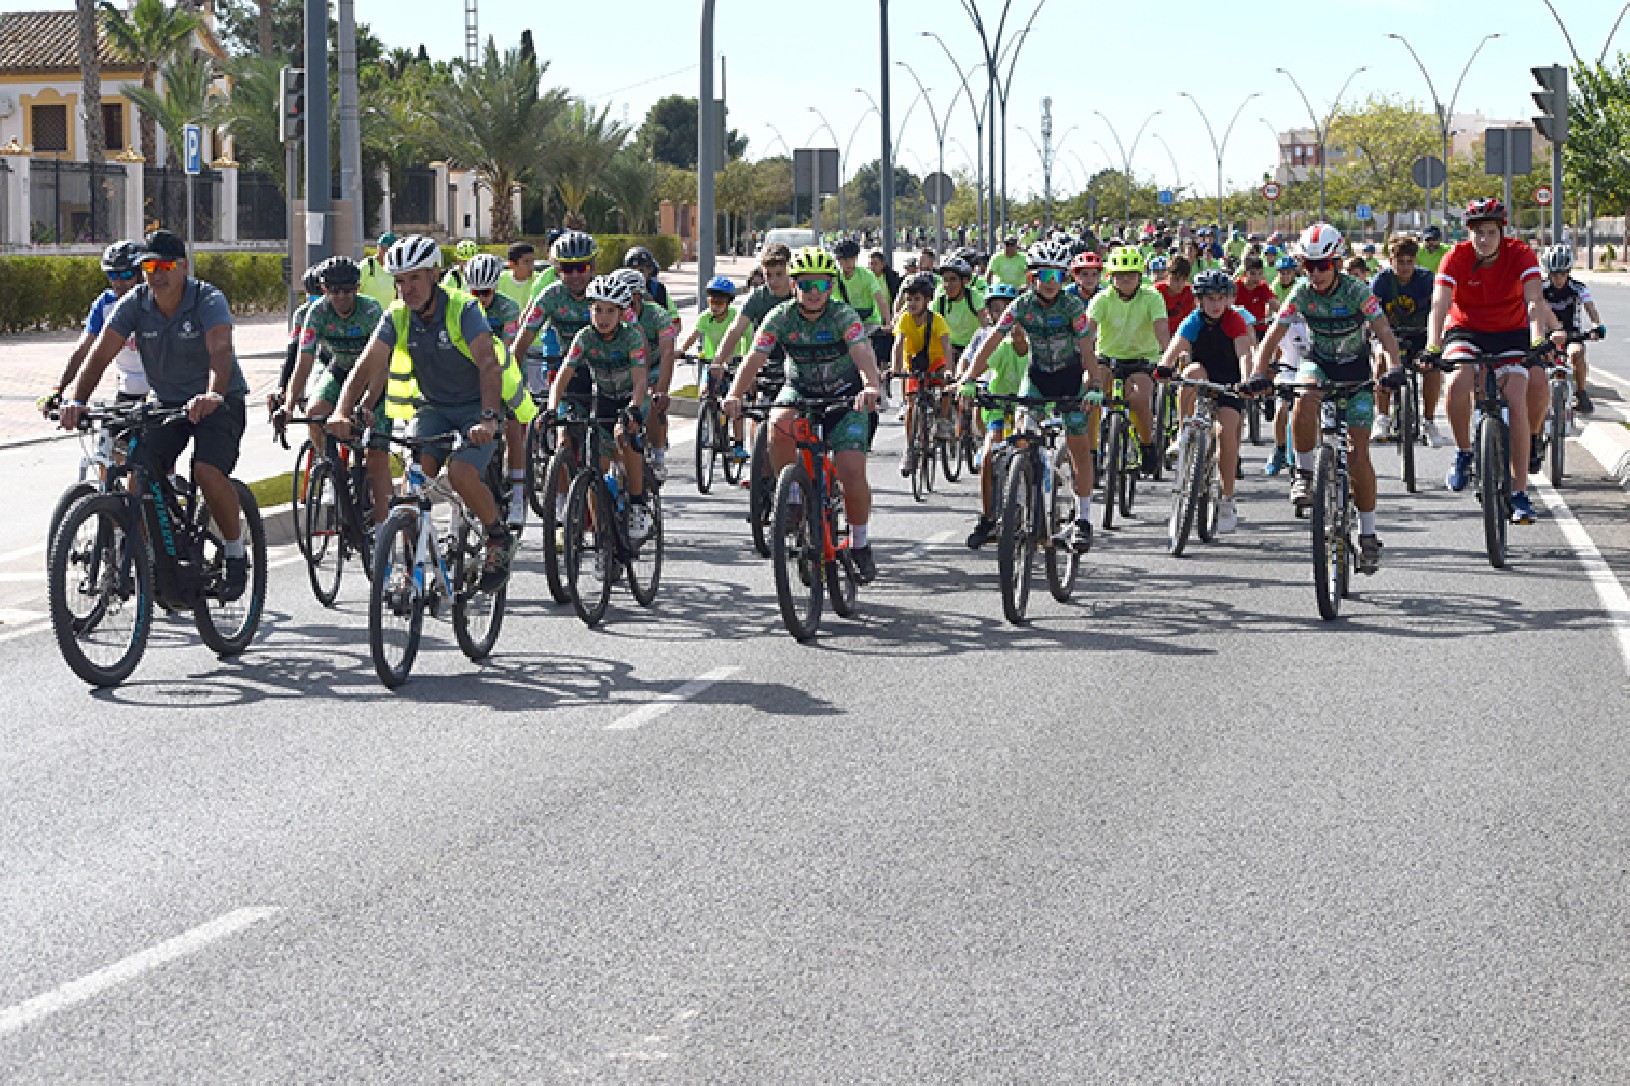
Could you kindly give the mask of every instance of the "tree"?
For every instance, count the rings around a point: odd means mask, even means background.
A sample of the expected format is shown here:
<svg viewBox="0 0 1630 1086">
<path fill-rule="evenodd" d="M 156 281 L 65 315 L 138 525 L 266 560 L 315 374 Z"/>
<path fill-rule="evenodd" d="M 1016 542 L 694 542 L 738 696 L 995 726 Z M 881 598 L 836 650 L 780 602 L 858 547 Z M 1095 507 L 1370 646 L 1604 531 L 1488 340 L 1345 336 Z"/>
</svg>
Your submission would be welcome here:
<svg viewBox="0 0 1630 1086">
<path fill-rule="evenodd" d="M 233 139 L 236 156 L 244 165 L 272 176 L 286 193 L 285 158 L 281 135 L 280 111 L 282 59 L 275 55 L 237 57 L 228 64 L 231 87 L 230 95 L 215 118 L 216 124 Z"/>
<path fill-rule="evenodd" d="M 555 187 L 567 211 L 565 219 L 567 228 L 582 229 L 584 224 L 583 207 L 589 193 L 597 187 L 603 174 L 628 137 L 628 128 L 609 119 L 609 105 L 595 111 L 581 99 L 569 103 L 546 134 L 543 158 L 547 172 L 554 178 Z"/>
<path fill-rule="evenodd" d="M 1591 196 L 1607 206 L 1630 207 L 1630 81 L 1630 60 L 1621 52 L 1612 66 L 1576 64 L 1570 86 L 1569 129 L 1564 148 L 1565 181 L 1574 189 L 1568 196 Z"/>
<path fill-rule="evenodd" d="M 1420 205 L 1423 194 L 1412 178 L 1412 167 L 1417 159 L 1432 152 L 1441 139 L 1434 117 L 1409 101 L 1373 94 L 1359 109 L 1342 112 L 1331 125 L 1327 142 L 1331 147 L 1346 149 L 1346 161 L 1327 175 L 1328 206 L 1349 207 L 1364 203 L 1387 211 L 1387 233 L 1391 233 L 1398 211 Z"/>
<path fill-rule="evenodd" d="M 852 209 L 858 208 L 861 215 L 881 215 L 881 171 L 880 160 L 874 159 L 856 170 L 852 176 L 846 195 Z M 897 201 L 908 201 L 916 198 L 920 192 L 920 184 L 916 176 L 896 163 L 894 170 L 894 188 Z"/>
<path fill-rule="evenodd" d="M 188 50 L 181 53 L 162 67 L 164 88 L 162 94 L 144 87 L 126 87 L 124 94 L 152 122 L 164 130 L 167 141 L 167 164 L 173 168 L 180 167 L 179 153 L 184 144 L 184 127 L 189 124 L 201 124 L 209 121 L 216 106 L 212 100 L 212 86 L 215 76 L 212 60 L 205 54 Z"/>
<path fill-rule="evenodd" d="M 668 95 L 657 101 L 650 109 L 638 132 L 638 140 L 655 161 L 684 169 L 695 169 L 698 157 L 698 99 L 681 95 Z M 749 140 L 733 129 L 726 132 L 723 154 L 726 162 L 744 155 Z"/>
<path fill-rule="evenodd" d="M 657 169 L 638 146 L 631 144 L 621 149 L 611 160 L 601 179 L 601 187 L 618 214 L 623 233 L 646 233 L 654 230 L 657 192 Z"/>
<path fill-rule="evenodd" d="M 77 49 L 79 56 L 86 138 L 86 157 L 93 170 L 105 163 L 106 143 L 101 97 L 101 82 L 98 22 L 96 0 L 76 0 Z M 106 197 L 103 186 L 94 182 L 89 186 L 92 203 L 92 222 L 104 225 L 107 221 Z"/>
<path fill-rule="evenodd" d="M 149 94 L 155 93 L 157 71 L 186 48 L 200 21 L 198 16 L 179 7 L 166 7 L 164 0 L 135 0 L 128 13 L 103 0 L 101 7 L 103 28 L 113 49 L 141 67 L 141 88 Z M 153 115 L 144 111 L 141 127 L 142 154 L 151 162 L 155 158 L 156 130 Z"/>
</svg>

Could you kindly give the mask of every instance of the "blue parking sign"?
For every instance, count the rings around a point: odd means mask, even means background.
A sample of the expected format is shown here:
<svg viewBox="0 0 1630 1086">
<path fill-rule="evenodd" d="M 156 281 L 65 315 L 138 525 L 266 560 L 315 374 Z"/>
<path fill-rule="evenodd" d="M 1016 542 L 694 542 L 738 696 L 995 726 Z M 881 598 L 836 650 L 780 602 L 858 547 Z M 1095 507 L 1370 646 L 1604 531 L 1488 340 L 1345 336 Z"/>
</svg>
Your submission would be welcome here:
<svg viewBox="0 0 1630 1086">
<path fill-rule="evenodd" d="M 184 172 L 189 175 L 197 175 L 201 173 L 202 160 L 202 131 L 201 126 L 194 124 L 186 124 L 184 128 L 184 152 L 183 156 Z"/>
<path fill-rule="evenodd" d="M 1174 193 L 1170 190 L 1162 189 L 1158 191 L 1158 202 L 1162 205 L 1170 205 L 1174 203 Z"/>
<path fill-rule="evenodd" d="M 1356 209 L 1356 215 L 1359 220 L 1364 221 L 1370 221 L 1373 217 L 1372 207 L 1369 205 L 1358 205 Z"/>
</svg>

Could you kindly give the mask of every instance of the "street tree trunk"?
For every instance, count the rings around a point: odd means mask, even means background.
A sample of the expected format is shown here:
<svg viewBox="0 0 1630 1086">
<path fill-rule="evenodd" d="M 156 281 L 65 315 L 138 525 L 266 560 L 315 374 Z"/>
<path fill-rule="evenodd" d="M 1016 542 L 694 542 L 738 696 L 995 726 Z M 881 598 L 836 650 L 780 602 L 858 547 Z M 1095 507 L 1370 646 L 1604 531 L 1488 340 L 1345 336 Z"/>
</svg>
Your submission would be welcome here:
<svg viewBox="0 0 1630 1086">
<path fill-rule="evenodd" d="M 81 100 L 85 115 L 86 159 L 92 170 L 90 185 L 91 219 L 94 229 L 93 241 L 102 241 L 112 236 L 108 221 L 108 202 L 100 178 L 106 155 L 106 136 L 102 109 L 98 41 L 99 14 L 95 0 L 76 0 L 77 46 L 79 55 L 82 92 Z"/>
</svg>

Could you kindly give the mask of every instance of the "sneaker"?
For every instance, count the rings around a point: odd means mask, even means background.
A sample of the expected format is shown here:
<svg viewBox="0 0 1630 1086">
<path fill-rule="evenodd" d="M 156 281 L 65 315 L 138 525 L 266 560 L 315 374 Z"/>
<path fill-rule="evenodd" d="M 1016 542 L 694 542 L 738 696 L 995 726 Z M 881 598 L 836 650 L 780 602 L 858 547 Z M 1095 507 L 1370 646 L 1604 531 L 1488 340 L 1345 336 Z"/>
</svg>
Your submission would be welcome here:
<svg viewBox="0 0 1630 1086">
<path fill-rule="evenodd" d="M 1393 440 L 1393 422 L 1390 416 L 1383 414 L 1376 418 L 1372 430 L 1372 443 L 1386 443 Z"/>
<path fill-rule="evenodd" d="M 523 530 L 526 520 L 527 503 L 523 494 L 518 490 L 512 494 L 507 517 L 507 525 L 512 533 L 518 533 Z"/>
<path fill-rule="evenodd" d="M 653 526 L 653 521 L 648 504 L 644 502 L 631 502 L 628 511 L 628 528 L 631 541 L 637 543 L 642 542 L 650 536 Z"/>
<path fill-rule="evenodd" d="M 896 421 L 904 422 L 907 414 L 907 404 L 903 401 L 896 412 L 895 417 Z"/>
<path fill-rule="evenodd" d="M 1537 474 L 1543 470 L 1545 450 L 1544 443 L 1543 435 L 1531 435 L 1528 468 L 1529 474 Z"/>
<path fill-rule="evenodd" d="M 994 535 L 996 526 L 992 518 L 981 516 L 977 521 L 974 529 L 967 539 L 967 546 L 972 550 L 977 550 L 990 541 Z"/>
<path fill-rule="evenodd" d="M 507 530 L 501 530 L 496 534 L 489 530 L 487 535 L 482 575 L 478 587 L 481 592 L 493 592 L 503 585 L 507 578 L 510 553 L 510 537 Z"/>
<path fill-rule="evenodd" d="M 1454 462 L 1445 479 L 1446 485 L 1449 490 L 1457 492 L 1463 491 L 1469 483 L 1473 462 L 1473 453 L 1469 450 L 1457 450 Z"/>
<path fill-rule="evenodd" d="M 1530 525 L 1536 522 L 1537 516 L 1526 491 L 1516 491 L 1510 495 L 1510 520 L 1512 524 Z"/>
<path fill-rule="evenodd" d="M 1444 442 L 1434 419 L 1427 419 L 1422 426 L 1422 436 L 1424 444 L 1428 447 L 1433 448 L 1443 447 Z"/>
<path fill-rule="evenodd" d="M 1582 415 L 1588 415 L 1594 413 L 1594 404 L 1587 389 L 1580 387 L 1575 390 L 1574 405 L 1575 412 Z"/>
<path fill-rule="evenodd" d="M 1283 446 L 1277 446 L 1264 465 L 1263 474 L 1269 477 L 1277 476 L 1290 466 L 1287 449 Z"/>
<path fill-rule="evenodd" d="M 241 556 L 227 556 L 225 560 L 224 578 L 218 593 L 221 601 L 230 602 L 240 599 L 247 589 L 248 577 L 248 554 Z"/>
<path fill-rule="evenodd" d="M 1359 551 L 1358 572 L 1367 575 L 1372 575 L 1379 570 L 1383 544 L 1375 534 L 1359 536 Z"/>
<path fill-rule="evenodd" d="M 1153 477 L 1159 465 L 1157 452 L 1153 444 L 1141 446 L 1141 473 L 1145 476 Z"/>
<path fill-rule="evenodd" d="M 665 460 L 652 459 L 648 464 L 650 477 L 658 486 L 665 484 L 668 478 L 668 470 Z"/>
<path fill-rule="evenodd" d="M 1089 521 L 1079 519 L 1076 523 L 1073 544 L 1073 548 L 1076 554 L 1085 555 L 1090 552 L 1092 541 L 1092 527 Z"/>
<path fill-rule="evenodd" d="M 871 545 L 863 547 L 853 547 L 849 549 L 849 554 L 854 566 L 858 582 L 863 585 L 868 584 L 875 580 L 877 572 Z"/>
<path fill-rule="evenodd" d="M 909 477 L 915 472 L 917 465 L 916 450 L 909 446 L 901 453 L 900 468 L 900 476 Z"/>
<path fill-rule="evenodd" d="M 1232 532 L 1236 530 L 1238 521 L 1236 501 L 1233 497 L 1224 496 L 1219 499 L 1216 527 L 1217 534 Z"/>
<path fill-rule="evenodd" d="M 745 463 L 750 459 L 750 455 L 743 445 L 739 443 L 733 446 L 730 452 L 729 457 L 732 462 L 739 463 Z"/>
<path fill-rule="evenodd" d="M 1313 496 L 1313 472 L 1305 470 L 1298 469 L 1290 491 L 1290 497 L 1293 505 L 1299 513 L 1307 509 L 1311 504 Z"/>
</svg>

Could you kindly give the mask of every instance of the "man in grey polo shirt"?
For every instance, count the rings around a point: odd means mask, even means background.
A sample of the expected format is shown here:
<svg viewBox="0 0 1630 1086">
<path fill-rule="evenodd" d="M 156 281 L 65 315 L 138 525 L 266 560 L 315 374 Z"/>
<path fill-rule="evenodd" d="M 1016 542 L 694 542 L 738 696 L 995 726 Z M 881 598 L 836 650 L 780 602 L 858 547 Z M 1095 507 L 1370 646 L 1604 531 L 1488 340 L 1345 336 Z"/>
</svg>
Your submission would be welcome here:
<svg viewBox="0 0 1630 1086">
<path fill-rule="evenodd" d="M 153 396 L 166 408 L 186 407 L 189 421 L 156 429 L 147 435 L 142 446 L 150 469 L 168 475 L 189 439 L 193 444 L 193 474 L 215 523 L 220 525 L 226 557 L 223 599 L 240 598 L 247 585 L 248 566 L 236 491 L 229 477 L 237 461 L 246 419 L 245 400 L 249 387 L 235 357 L 229 302 L 217 288 L 191 277 L 185 244 L 172 232 L 160 229 L 146 235 L 140 259 L 145 282 L 126 294 L 111 311 L 60 415 L 62 429 L 76 429 L 86 399 L 93 393 L 106 367 L 129 339 L 134 337 Z"/>
</svg>

